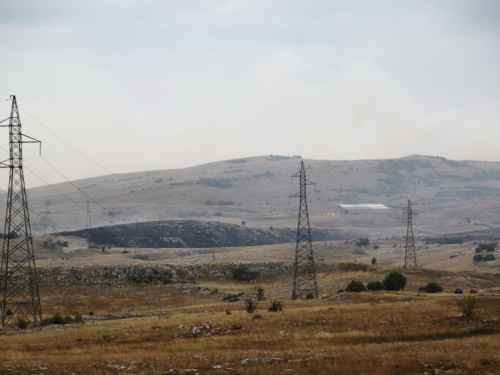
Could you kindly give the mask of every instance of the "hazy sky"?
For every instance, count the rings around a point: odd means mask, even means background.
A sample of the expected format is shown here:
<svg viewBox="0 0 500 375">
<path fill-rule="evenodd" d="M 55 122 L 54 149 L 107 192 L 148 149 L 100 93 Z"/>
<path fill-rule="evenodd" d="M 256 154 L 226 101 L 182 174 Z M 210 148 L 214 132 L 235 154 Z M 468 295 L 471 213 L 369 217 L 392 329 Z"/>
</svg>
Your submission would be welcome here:
<svg viewBox="0 0 500 375">
<path fill-rule="evenodd" d="M 400 157 L 412 154 L 438 155 L 453 159 L 500 160 L 500 0 L 339 1 L 251 0 L 199 1 L 97 0 L 77 1 L 0 1 L 0 118 L 9 117 L 10 102 L 5 100 L 14 93 L 21 108 L 80 151 L 115 172 L 178 168 L 231 158 L 272 154 L 295 155 L 317 159 L 370 159 Z M 24 133 L 42 140 L 44 157 L 71 179 L 107 174 L 53 136 L 21 110 Z M 40 158 L 36 158 L 36 146 L 26 145 L 26 165 L 50 183 L 63 180 Z M 27 170 L 27 185 L 44 184 Z M 0 130 L 0 146 L 8 147 L 7 130 Z M 6 185 L 0 177 L 0 188 Z M 2 159 L 7 153 L 0 149 Z"/>
</svg>

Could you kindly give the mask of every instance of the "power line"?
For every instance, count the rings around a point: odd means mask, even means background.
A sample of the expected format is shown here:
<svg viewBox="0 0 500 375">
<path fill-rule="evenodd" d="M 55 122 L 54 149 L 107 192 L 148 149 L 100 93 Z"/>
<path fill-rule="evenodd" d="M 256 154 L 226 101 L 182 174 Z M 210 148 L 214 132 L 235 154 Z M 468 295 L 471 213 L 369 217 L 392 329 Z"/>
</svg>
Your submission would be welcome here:
<svg viewBox="0 0 500 375">
<path fill-rule="evenodd" d="M 48 164 L 60 175 L 69 183 L 89 199 L 101 208 L 107 211 L 111 215 L 122 221 L 124 224 L 128 224 L 125 219 L 122 218 L 118 216 L 113 213 L 96 201 L 71 181 L 61 172 L 52 164 L 44 157 L 42 156 L 40 157 Z"/>
<path fill-rule="evenodd" d="M 85 210 L 87 208 L 83 206 L 59 190 L 52 185 L 47 182 L 46 181 L 31 170 L 29 168 L 25 167 L 25 168 L 38 178 L 48 186 L 50 187 L 58 193 L 66 198 L 81 208 Z M 111 224 L 113 224 L 111 221 L 101 216 L 94 212 L 93 213 L 94 215 Z"/>
<path fill-rule="evenodd" d="M 24 167 L 48 186 L 50 187 L 58 193 L 66 198 L 78 206 L 85 209 L 86 210 L 87 209 L 60 191 L 52 185 L 50 184 L 26 166 L 24 166 Z M 94 212 L 92 212 L 94 215 L 98 217 L 111 224 L 113 224 L 112 222 Z M 94 201 L 97 204 L 101 207 L 106 210 L 111 214 L 112 214 L 110 211 L 105 208 Z M 5 151 L 7 151 L 4 147 L 0 145 L 0 149 L 1 148 Z M 59 172 L 64 178 L 67 178 Z M 48 162 L 45 158 L 41 158 Z M 83 191 L 82 193 L 88 197 Z M 76 187 L 72 182 L 68 180 L 70 182 Z M 48 164 L 52 166 L 50 163 Z"/>
<path fill-rule="evenodd" d="M 88 160 L 109 173 L 116 176 L 121 178 L 120 176 L 92 159 L 77 149 L 59 136 L 44 125 L 38 120 L 35 118 L 23 108 L 19 106 L 19 108 L 35 121 L 37 123 L 54 136 L 73 150 Z"/>
</svg>

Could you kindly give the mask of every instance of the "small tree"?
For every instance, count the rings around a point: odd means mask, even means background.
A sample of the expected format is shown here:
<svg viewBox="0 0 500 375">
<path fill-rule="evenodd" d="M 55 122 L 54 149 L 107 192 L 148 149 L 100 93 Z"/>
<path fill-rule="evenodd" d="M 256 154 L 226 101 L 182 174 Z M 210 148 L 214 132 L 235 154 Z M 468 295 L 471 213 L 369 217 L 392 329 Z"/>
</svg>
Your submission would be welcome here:
<svg viewBox="0 0 500 375">
<path fill-rule="evenodd" d="M 429 283 L 424 287 L 425 292 L 430 293 L 438 293 L 443 291 L 443 288 L 438 284 L 434 281 Z"/>
<path fill-rule="evenodd" d="M 406 277 L 402 274 L 396 271 L 393 271 L 385 278 L 383 282 L 385 289 L 390 290 L 397 291 L 402 290 L 405 288 L 406 284 Z"/>
<path fill-rule="evenodd" d="M 462 295 L 457 298 L 456 303 L 460 310 L 466 317 L 471 318 L 473 318 L 476 301 L 476 297 L 473 295 Z"/>
<path fill-rule="evenodd" d="M 262 287 L 258 287 L 257 291 L 256 296 L 257 301 L 263 301 L 265 300 L 264 289 Z"/>
<path fill-rule="evenodd" d="M 374 256 L 371 261 L 371 264 L 374 265 L 376 264 L 377 260 Z"/>
<path fill-rule="evenodd" d="M 370 291 L 379 291 L 384 289 L 382 282 L 378 281 L 372 281 L 367 284 L 367 289 Z"/>
<path fill-rule="evenodd" d="M 244 299 L 244 310 L 248 313 L 254 313 L 257 307 L 257 303 L 253 298 L 249 297 L 248 297 Z"/>
<path fill-rule="evenodd" d="M 352 280 L 347 286 L 345 290 L 348 292 L 359 292 L 366 291 L 366 288 L 364 284 L 360 281 Z"/>
<path fill-rule="evenodd" d="M 246 221 L 242 221 L 241 224 L 243 226 L 247 225 L 246 224 Z"/>
</svg>

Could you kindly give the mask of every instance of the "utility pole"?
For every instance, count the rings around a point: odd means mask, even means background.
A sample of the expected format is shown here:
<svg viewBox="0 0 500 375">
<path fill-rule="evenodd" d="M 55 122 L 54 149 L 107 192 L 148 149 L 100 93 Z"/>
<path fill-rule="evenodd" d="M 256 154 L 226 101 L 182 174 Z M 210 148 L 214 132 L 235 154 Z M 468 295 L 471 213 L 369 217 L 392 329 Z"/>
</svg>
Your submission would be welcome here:
<svg viewBox="0 0 500 375">
<path fill-rule="evenodd" d="M 36 327 L 41 323 L 42 315 L 38 286 L 38 282 L 31 231 L 27 198 L 24 179 L 22 149 L 22 143 L 41 143 L 41 142 L 22 133 L 20 117 L 15 96 L 11 96 L 12 104 L 10 117 L 2 122 L 9 120 L 9 125 L 0 125 L 9 128 L 9 138 L 10 154 L 9 163 L 0 163 L 1 167 L 10 168 L 9 181 L 6 210 L 2 256 L 0 264 L 0 311 L 3 329 L 12 319 L 23 319 L 29 321 Z"/>
<path fill-rule="evenodd" d="M 417 267 L 416 251 L 414 243 L 414 239 L 412 223 L 412 218 L 417 215 L 412 212 L 411 203 L 409 198 L 408 201 L 408 206 L 402 210 L 405 211 L 405 220 L 406 221 L 402 222 L 407 224 L 407 232 L 405 248 L 405 259 L 404 268 L 410 267 L 412 262 L 414 267 Z"/>
<path fill-rule="evenodd" d="M 88 197 L 87 199 L 87 206 L 86 219 L 86 223 L 85 228 L 88 229 L 92 228 L 91 222 L 91 218 L 90 213 L 91 213 L 90 208 L 90 202 Z"/>
<path fill-rule="evenodd" d="M 318 299 L 318 290 L 316 278 L 316 270 L 312 245 L 310 226 L 307 206 L 306 185 L 316 185 L 307 180 L 303 161 L 301 161 L 301 167 L 300 172 L 291 177 L 300 177 L 300 192 L 292 196 L 300 199 L 295 255 L 293 282 L 292 300 L 295 300 L 303 295 L 312 296 Z"/>
</svg>

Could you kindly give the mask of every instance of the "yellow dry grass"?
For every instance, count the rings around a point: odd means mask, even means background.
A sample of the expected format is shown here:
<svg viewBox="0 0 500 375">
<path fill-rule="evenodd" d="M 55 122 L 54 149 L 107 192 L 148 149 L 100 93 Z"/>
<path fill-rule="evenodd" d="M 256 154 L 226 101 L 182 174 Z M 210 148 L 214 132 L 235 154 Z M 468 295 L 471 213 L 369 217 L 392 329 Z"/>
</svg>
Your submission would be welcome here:
<svg viewBox="0 0 500 375">
<path fill-rule="evenodd" d="M 424 295 L 416 292 L 416 287 L 436 279 L 449 291 L 454 287 L 453 278 L 460 276 L 447 271 L 408 270 L 409 285 L 406 292 L 374 292 L 337 294 L 337 285 L 346 285 L 352 277 L 366 281 L 381 278 L 388 270 L 356 263 L 337 263 L 337 271 L 319 274 L 319 282 L 323 296 L 337 296 L 337 300 L 308 300 L 290 301 L 283 293 L 284 313 L 268 312 L 269 301 L 260 302 L 256 314 L 245 313 L 241 302 L 232 303 L 224 302 L 221 294 L 200 296 L 196 287 L 187 292 L 172 285 L 134 284 L 123 286 L 52 287 L 41 291 L 45 315 L 95 312 L 96 315 L 123 312 L 143 313 L 134 318 L 97 321 L 25 331 L 5 331 L 0 334 L 0 374 L 160 374 L 180 372 L 206 374 L 421 374 L 425 373 L 472 374 L 500 373 L 500 297 L 485 294 L 479 295 L 475 319 L 469 322 L 461 315 L 452 294 Z M 198 286 L 216 288 L 227 293 L 243 291 L 248 295 L 260 284 L 268 292 L 284 287 L 288 282 L 278 278 L 273 281 L 245 284 L 232 281 L 200 280 Z M 485 281 L 492 281 L 493 275 L 475 275 Z"/>
</svg>

